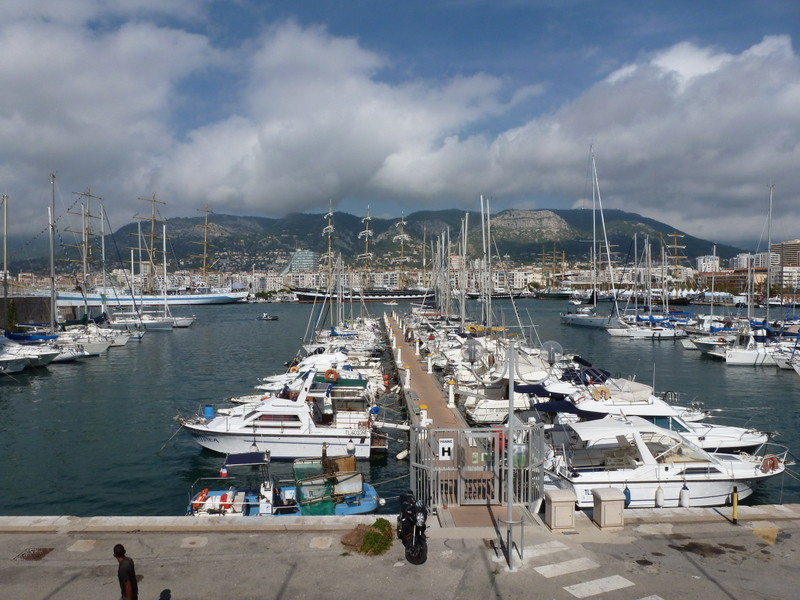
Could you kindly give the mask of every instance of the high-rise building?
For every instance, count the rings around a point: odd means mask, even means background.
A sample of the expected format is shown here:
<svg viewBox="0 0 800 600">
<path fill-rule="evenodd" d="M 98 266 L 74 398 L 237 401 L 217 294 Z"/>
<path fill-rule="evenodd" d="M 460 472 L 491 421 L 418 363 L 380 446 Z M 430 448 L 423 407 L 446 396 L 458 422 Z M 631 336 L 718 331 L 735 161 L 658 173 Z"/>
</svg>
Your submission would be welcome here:
<svg viewBox="0 0 800 600">
<path fill-rule="evenodd" d="M 800 240 L 792 240 L 773 244 L 772 243 L 771 249 L 773 253 L 780 255 L 779 264 L 787 266 L 800 266 Z"/>
<path fill-rule="evenodd" d="M 294 273 L 299 272 L 316 272 L 319 268 L 320 254 L 317 252 L 309 250 L 299 250 L 292 253 L 290 258 L 289 271 Z"/>
</svg>

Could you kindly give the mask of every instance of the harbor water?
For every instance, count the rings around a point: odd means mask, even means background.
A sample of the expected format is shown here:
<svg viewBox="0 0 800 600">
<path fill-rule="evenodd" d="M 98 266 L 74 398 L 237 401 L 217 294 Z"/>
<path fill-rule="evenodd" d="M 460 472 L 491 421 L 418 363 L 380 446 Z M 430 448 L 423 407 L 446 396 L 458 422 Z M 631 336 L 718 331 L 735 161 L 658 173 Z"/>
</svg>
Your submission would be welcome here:
<svg viewBox="0 0 800 600">
<path fill-rule="evenodd" d="M 200 449 L 177 425 L 174 416 L 194 414 L 207 405 L 223 406 L 227 397 L 251 393 L 259 378 L 286 370 L 284 363 L 295 355 L 301 345 L 311 310 L 307 304 L 271 304 L 269 312 L 280 317 L 277 321 L 257 320 L 265 305 L 193 306 L 197 321 L 188 329 L 149 333 L 141 340 L 74 364 L 63 364 L 3 377 L 0 383 L 0 515 L 65 515 L 88 516 L 129 515 L 159 516 L 184 514 L 191 485 L 199 478 L 217 475 L 222 456 Z M 657 391 L 676 391 L 681 404 L 700 402 L 724 421 L 779 433 L 773 441 L 786 445 L 795 456 L 800 450 L 800 376 L 774 367 L 732 367 L 681 348 L 680 342 L 619 339 L 602 331 L 562 326 L 557 317 L 570 306 L 563 301 L 524 300 L 516 302 L 523 324 L 534 327 L 540 341 L 557 340 L 567 352 L 575 352 L 602 369 L 654 385 Z M 390 498 L 384 511 L 397 511 L 396 496 L 407 488 L 408 465 L 394 458 L 405 446 L 403 433 L 395 432 L 387 454 L 359 464 L 381 495 Z M 791 473 L 772 479 L 747 501 L 756 504 L 800 502 L 800 483 L 794 476 L 798 467 L 790 467 Z M 515 319 L 509 300 L 493 303 L 499 317 L 509 324 Z M 370 305 L 366 308 L 374 315 L 408 307 L 402 303 L 397 306 Z M 280 478 L 290 475 L 289 463 L 274 463 L 273 474 Z"/>
</svg>

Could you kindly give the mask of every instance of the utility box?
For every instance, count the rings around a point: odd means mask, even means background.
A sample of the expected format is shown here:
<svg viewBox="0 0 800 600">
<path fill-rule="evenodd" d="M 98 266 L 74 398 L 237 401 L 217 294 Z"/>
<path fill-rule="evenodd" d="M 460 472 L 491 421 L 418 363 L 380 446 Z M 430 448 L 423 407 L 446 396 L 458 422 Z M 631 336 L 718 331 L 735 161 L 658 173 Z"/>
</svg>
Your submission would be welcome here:
<svg viewBox="0 0 800 600">
<path fill-rule="evenodd" d="M 600 528 L 613 527 L 624 527 L 624 522 L 623 513 L 625 501 L 625 496 L 622 490 L 615 488 L 596 488 L 592 490 L 593 498 L 593 520 Z"/>
<path fill-rule="evenodd" d="M 575 512 L 576 496 L 573 490 L 559 489 L 545 491 L 545 524 L 552 530 L 573 529 L 575 524 Z"/>
</svg>

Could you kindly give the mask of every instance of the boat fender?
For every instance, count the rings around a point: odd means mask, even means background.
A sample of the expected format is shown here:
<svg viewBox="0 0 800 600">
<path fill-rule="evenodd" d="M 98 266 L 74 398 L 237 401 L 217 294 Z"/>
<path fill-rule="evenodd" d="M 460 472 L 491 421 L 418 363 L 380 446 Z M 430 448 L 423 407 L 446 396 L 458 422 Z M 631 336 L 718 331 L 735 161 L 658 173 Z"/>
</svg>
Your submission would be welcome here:
<svg viewBox="0 0 800 600">
<path fill-rule="evenodd" d="M 298 372 L 299 368 L 295 365 L 294 365 L 290 367 L 289 370 L 290 373 L 294 373 Z"/>
<path fill-rule="evenodd" d="M 724 343 L 726 342 L 725 338 L 720 337 L 720 338 L 717 339 L 718 344 L 719 343 Z"/>
<path fill-rule="evenodd" d="M 494 354 L 489 354 L 487 358 L 487 362 L 490 367 L 494 366 L 496 361 Z"/>
<path fill-rule="evenodd" d="M 779 458 L 775 455 L 766 455 L 763 459 L 761 465 L 761 471 L 764 473 L 769 473 L 779 468 L 780 462 Z"/>
<path fill-rule="evenodd" d="M 659 485 L 655 492 L 655 499 L 654 503 L 656 508 L 660 508 L 664 506 L 664 492 L 663 488 Z"/>
<path fill-rule="evenodd" d="M 203 505 L 208 496 L 209 488 L 204 488 L 195 498 L 192 504 L 192 509 L 196 511 L 200 509 Z"/>
<path fill-rule="evenodd" d="M 396 455 L 396 459 L 400 461 L 405 459 L 408 457 L 409 451 L 410 450 L 406 449 L 400 452 Z"/>
<path fill-rule="evenodd" d="M 334 369 L 329 369 L 324 373 L 324 378 L 326 381 L 337 382 L 339 378 L 339 376 L 338 372 Z"/>
<path fill-rule="evenodd" d="M 225 492 L 220 499 L 220 508 L 224 510 L 229 510 L 232 506 L 233 494 Z"/>
<path fill-rule="evenodd" d="M 679 496 L 679 507 L 690 507 L 690 492 L 685 482 L 680 491 Z"/>
</svg>

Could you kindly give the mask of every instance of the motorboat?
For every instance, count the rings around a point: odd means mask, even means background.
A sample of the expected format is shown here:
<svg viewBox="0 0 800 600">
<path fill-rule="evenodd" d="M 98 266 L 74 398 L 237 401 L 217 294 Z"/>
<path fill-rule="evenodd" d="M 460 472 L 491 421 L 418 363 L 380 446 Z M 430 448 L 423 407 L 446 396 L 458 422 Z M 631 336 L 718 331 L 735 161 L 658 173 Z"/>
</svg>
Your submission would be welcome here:
<svg viewBox="0 0 800 600">
<path fill-rule="evenodd" d="M 283 459 L 320 456 L 323 445 L 336 454 L 347 454 L 349 447 L 357 458 L 369 458 L 373 443 L 372 408 L 366 395 L 355 398 L 348 396 L 342 399 L 332 393 L 310 394 L 315 381 L 316 372 L 312 370 L 305 378 L 298 392 L 265 395 L 261 401 L 217 410 L 212 406 L 204 406 L 202 414 L 190 418 L 177 417 L 178 421 L 202 447 L 224 454 L 234 454 L 253 450 L 270 452 L 272 457 Z M 326 370 L 326 376 L 333 378 Z"/>
<path fill-rule="evenodd" d="M 215 516 L 269 517 L 284 516 L 343 516 L 375 513 L 385 503 L 373 486 L 364 480 L 364 475 L 356 470 L 356 461 L 354 456 L 327 457 L 327 449 L 323 446 L 322 457 L 297 459 L 293 464 L 293 480 L 275 481 L 269 471 L 270 452 L 249 452 L 226 455 L 219 477 L 201 478 L 193 484 L 186 513 L 189 515 L 202 517 Z M 209 486 L 224 482 L 231 482 L 227 488 L 212 491 Z M 208 485 L 196 493 L 195 488 Z"/>
<path fill-rule="evenodd" d="M 272 315 L 266 312 L 256 318 L 259 320 L 270 321 L 276 321 L 280 318 L 276 315 Z"/>
<path fill-rule="evenodd" d="M 771 443 L 762 445 L 758 454 L 739 453 L 735 454 L 709 453 L 676 432 L 665 429 L 638 417 L 609 416 L 599 420 L 566 424 L 546 432 L 552 452 L 545 464 L 547 474 L 545 486 L 574 490 L 579 508 L 593 507 L 593 488 L 616 488 L 624 492 L 627 506 L 634 508 L 693 506 L 720 506 L 729 502 L 735 489 L 740 500 L 750 496 L 758 485 L 768 479 L 784 472 L 788 453 L 788 448 Z"/>
</svg>

